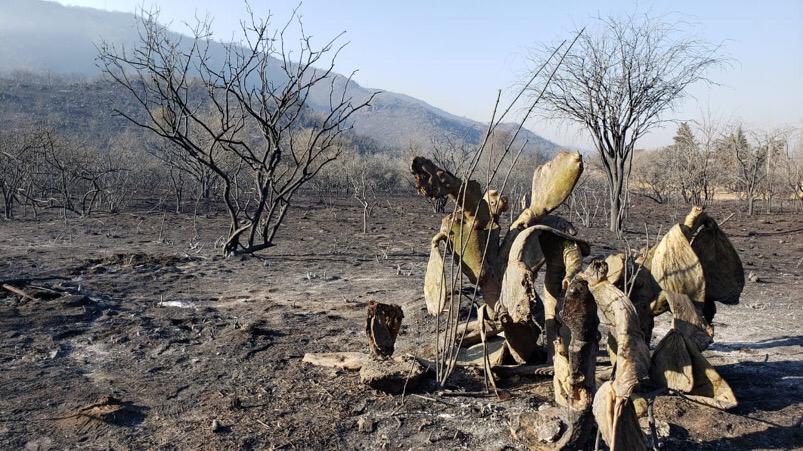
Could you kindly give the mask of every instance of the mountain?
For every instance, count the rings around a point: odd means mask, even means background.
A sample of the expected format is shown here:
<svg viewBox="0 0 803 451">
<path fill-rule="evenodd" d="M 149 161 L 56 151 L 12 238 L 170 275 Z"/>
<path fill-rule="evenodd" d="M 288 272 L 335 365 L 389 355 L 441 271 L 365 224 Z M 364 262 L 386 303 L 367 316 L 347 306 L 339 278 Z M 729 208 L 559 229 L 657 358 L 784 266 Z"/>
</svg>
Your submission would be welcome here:
<svg viewBox="0 0 803 451">
<path fill-rule="evenodd" d="M 88 8 L 63 6 L 57 3 L 39 0 L 1 0 L 0 6 L 0 77 L 8 78 L 16 73 L 23 72 L 95 79 L 101 74 L 95 60 L 97 53 L 96 44 L 103 40 L 131 48 L 135 47 L 138 40 L 137 19 L 133 14 L 106 11 Z M 354 132 L 383 147 L 397 150 L 408 148 L 411 144 L 426 146 L 433 140 L 448 135 L 476 145 L 482 137 L 487 125 L 454 115 L 410 96 L 391 92 L 381 92 L 368 108 L 355 115 Z M 522 130 L 521 139 L 528 141 L 528 151 L 550 154 L 556 151 L 557 145 L 527 130 Z M 349 84 L 349 94 L 357 100 L 366 97 L 377 90 L 364 88 L 340 75 L 335 75 L 337 85 Z M 328 89 L 322 86 L 311 94 L 311 107 L 324 109 L 328 98 Z M 222 54 L 222 46 L 218 45 L 211 53 Z M 87 107 L 100 107 L 89 101 Z M 111 86 L 103 85 L 103 89 L 115 89 Z M 73 85 L 68 91 L 77 91 Z M 506 128 L 512 128 L 513 124 L 506 124 Z"/>
</svg>

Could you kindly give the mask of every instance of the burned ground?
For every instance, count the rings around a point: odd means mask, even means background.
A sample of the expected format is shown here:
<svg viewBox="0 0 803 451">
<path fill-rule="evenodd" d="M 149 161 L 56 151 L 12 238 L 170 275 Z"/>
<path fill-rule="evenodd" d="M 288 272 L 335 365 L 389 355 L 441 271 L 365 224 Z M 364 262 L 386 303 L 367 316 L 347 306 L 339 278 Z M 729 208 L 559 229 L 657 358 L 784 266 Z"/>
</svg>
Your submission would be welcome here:
<svg viewBox="0 0 803 451">
<path fill-rule="evenodd" d="M 432 355 L 434 322 L 426 313 L 422 290 L 430 239 L 441 222 L 424 201 L 410 197 L 388 198 L 376 211 L 366 235 L 361 234 L 362 210 L 347 199 L 325 204 L 306 199 L 291 214 L 274 247 L 255 256 L 221 258 L 214 246 L 227 226 L 223 215 L 193 218 L 185 215 L 133 213 L 64 221 L 58 217 L 0 223 L 0 279 L 42 278 L 24 283 L 11 281 L 33 299 L 0 290 L 0 449 L 127 448 L 345 448 L 400 449 L 443 448 L 498 449 L 521 446 L 512 439 L 509 426 L 518 413 L 534 409 L 552 399 L 551 379 L 507 378 L 499 383 L 512 397 L 440 396 L 431 381 L 404 396 L 385 395 L 360 384 L 357 373 L 320 368 L 301 362 L 305 352 L 367 351 L 364 317 L 368 300 L 400 304 L 405 315 L 395 354 Z M 655 417 L 669 425 L 668 449 L 803 449 L 803 383 L 803 338 L 799 328 L 803 306 L 803 214 L 789 212 L 750 218 L 737 213 L 723 225 L 740 254 L 749 280 L 738 306 L 717 305 L 715 342 L 704 354 L 733 388 L 740 405 L 727 413 L 674 396 L 658 396 Z M 687 206 L 640 204 L 632 210 L 626 239 L 633 248 L 645 242 L 644 225 L 647 221 L 652 243 L 658 232 L 683 219 Z M 601 224 L 589 229 L 576 224 L 579 235 L 593 243 L 592 255 L 604 255 L 624 248 Z M 453 376 L 450 390 L 482 390 L 482 374 L 462 369 Z M 725 203 L 710 208 L 711 215 L 721 221 L 737 208 Z M 669 329 L 666 318 L 658 317 L 652 345 Z"/>
</svg>

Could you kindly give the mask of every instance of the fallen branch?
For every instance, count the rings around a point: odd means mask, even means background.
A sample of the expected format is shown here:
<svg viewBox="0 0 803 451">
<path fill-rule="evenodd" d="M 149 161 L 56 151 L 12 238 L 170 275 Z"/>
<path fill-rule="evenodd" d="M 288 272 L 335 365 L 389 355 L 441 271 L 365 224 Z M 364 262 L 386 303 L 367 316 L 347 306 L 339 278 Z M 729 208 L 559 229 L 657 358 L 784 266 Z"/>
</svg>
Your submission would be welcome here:
<svg viewBox="0 0 803 451">
<path fill-rule="evenodd" d="M 440 391 L 436 393 L 440 397 L 466 397 L 483 398 L 496 397 L 497 395 L 493 393 L 486 391 Z"/>
<path fill-rule="evenodd" d="M 7 284 L 3 284 L 2 287 L 3 288 L 8 291 L 13 293 L 23 298 L 35 301 L 38 300 L 38 299 L 28 294 L 24 291 L 11 285 Z"/>
<path fill-rule="evenodd" d="M 318 366 L 350 370 L 361 370 L 364 361 L 369 357 L 365 353 L 355 352 L 334 352 L 330 353 L 306 353 L 303 358 L 303 362 L 309 363 Z"/>
<path fill-rule="evenodd" d="M 724 224 L 735 215 L 733 214 L 735 213 L 731 213 L 731 214 L 720 222 L 717 225 L 721 227 Z"/>
</svg>

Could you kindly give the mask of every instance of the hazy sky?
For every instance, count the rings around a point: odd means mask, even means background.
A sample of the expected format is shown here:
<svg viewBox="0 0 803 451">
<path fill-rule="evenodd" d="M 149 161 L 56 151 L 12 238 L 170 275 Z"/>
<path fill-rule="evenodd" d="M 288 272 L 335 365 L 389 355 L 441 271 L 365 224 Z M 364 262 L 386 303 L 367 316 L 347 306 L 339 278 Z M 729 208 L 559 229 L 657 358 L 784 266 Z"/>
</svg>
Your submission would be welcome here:
<svg viewBox="0 0 803 451">
<path fill-rule="evenodd" d="M 412 95 L 455 114 L 487 122 L 497 89 L 510 91 L 528 69 L 527 50 L 541 43 L 560 41 L 598 15 L 619 15 L 638 11 L 686 21 L 694 33 L 714 44 L 724 43 L 724 52 L 734 63 L 708 74 L 719 86 L 699 85 L 692 88 L 690 97 L 666 117 L 681 120 L 699 119 L 706 110 L 719 119 L 742 122 L 749 127 L 803 126 L 803 0 L 724 1 L 676 0 L 664 2 L 597 1 L 451 1 L 407 0 L 395 2 L 372 0 L 304 0 L 301 10 L 306 31 L 321 40 L 345 31 L 349 45 L 340 56 L 335 70 L 343 74 L 359 68 L 356 79 L 361 85 Z M 185 31 L 182 21 L 208 13 L 213 19 L 216 38 L 230 38 L 245 10 L 244 4 L 233 0 L 57 0 L 64 4 L 131 12 L 141 5 L 157 5 L 161 10 L 161 20 L 180 32 Z M 530 129 L 563 145 L 589 147 L 590 142 L 584 131 L 539 119 L 527 123 Z M 250 0 L 250 4 L 259 15 L 271 10 L 279 20 L 285 18 L 299 2 L 280 0 Z M 675 127 L 670 126 L 642 138 L 638 147 L 652 147 L 670 143 Z"/>
</svg>

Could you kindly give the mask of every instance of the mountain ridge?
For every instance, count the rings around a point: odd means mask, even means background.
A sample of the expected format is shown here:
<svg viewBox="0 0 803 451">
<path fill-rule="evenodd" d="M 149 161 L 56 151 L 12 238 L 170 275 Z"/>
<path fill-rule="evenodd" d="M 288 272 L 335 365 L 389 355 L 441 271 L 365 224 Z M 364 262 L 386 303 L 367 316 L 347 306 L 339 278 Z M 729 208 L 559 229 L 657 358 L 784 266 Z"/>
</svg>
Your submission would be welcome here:
<svg viewBox="0 0 803 451">
<path fill-rule="evenodd" d="M 0 69 L 0 75 L 7 77 L 16 72 L 23 71 L 82 77 L 92 77 L 102 74 L 95 62 L 97 54 L 96 44 L 102 40 L 131 47 L 136 44 L 138 37 L 136 30 L 137 17 L 130 13 L 105 11 L 91 8 L 66 6 L 53 2 L 38 0 L 7 0 L 0 4 L 0 60 L 7 62 Z M 448 134 L 469 144 L 478 144 L 487 129 L 487 124 L 456 115 L 412 96 L 379 89 L 367 88 L 339 74 L 334 74 L 338 83 L 348 83 L 349 94 L 358 100 L 376 91 L 380 92 L 370 107 L 357 113 L 354 118 L 354 132 L 373 140 L 383 147 L 400 150 L 413 146 L 426 146 Z M 557 150 L 558 145 L 524 128 L 521 133 L 521 142 L 528 141 L 527 151 L 551 154 Z M 310 94 L 312 105 L 322 109 L 328 89 L 321 89 Z M 504 128 L 510 129 L 514 125 L 505 123 Z"/>
</svg>

